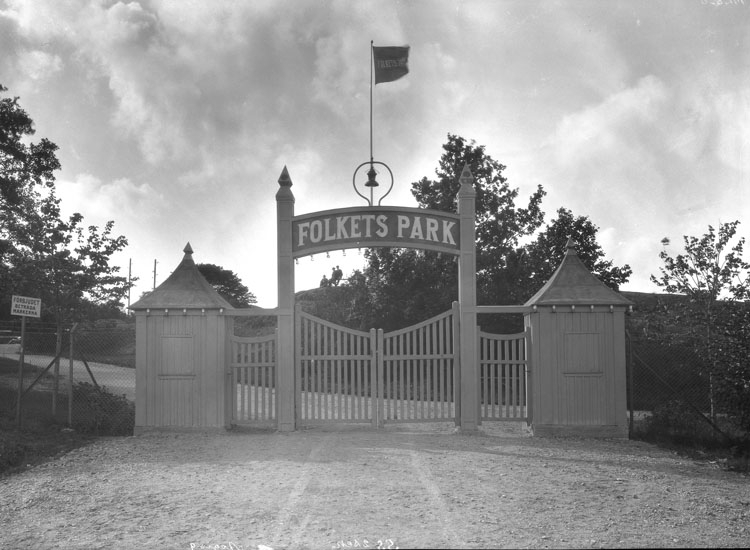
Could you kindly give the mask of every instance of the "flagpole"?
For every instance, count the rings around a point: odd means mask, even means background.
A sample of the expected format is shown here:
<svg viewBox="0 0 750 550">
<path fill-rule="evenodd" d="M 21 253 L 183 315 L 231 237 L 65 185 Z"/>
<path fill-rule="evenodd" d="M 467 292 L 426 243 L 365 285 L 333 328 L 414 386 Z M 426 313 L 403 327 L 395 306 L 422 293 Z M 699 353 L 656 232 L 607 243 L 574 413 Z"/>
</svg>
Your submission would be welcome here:
<svg viewBox="0 0 750 550">
<path fill-rule="evenodd" d="M 371 39 L 371 52 L 370 75 L 370 158 L 371 156 L 370 165 L 370 172 L 374 171 L 373 160 L 374 162 L 373 149 L 373 69 L 374 65 L 373 52 L 373 47 L 374 41 Z M 370 204 L 373 205 L 374 195 L 374 188 L 370 187 Z"/>
<path fill-rule="evenodd" d="M 371 47 L 370 80 L 370 148 L 371 164 L 374 158 L 373 155 L 373 132 L 372 128 L 373 124 L 373 63 L 373 45 L 375 41 L 371 40 Z"/>
</svg>

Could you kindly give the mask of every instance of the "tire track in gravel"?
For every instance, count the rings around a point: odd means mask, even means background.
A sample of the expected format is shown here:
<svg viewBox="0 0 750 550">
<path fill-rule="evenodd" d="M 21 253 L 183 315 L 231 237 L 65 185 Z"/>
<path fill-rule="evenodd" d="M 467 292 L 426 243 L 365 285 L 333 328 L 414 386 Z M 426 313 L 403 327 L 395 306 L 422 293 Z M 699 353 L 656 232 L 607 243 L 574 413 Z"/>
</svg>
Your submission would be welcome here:
<svg viewBox="0 0 750 550">
<path fill-rule="evenodd" d="M 450 548 L 459 548 L 464 546 L 464 542 L 451 526 L 452 524 L 452 519 L 438 485 L 430 472 L 428 464 L 423 460 L 420 452 L 416 450 L 409 450 L 411 464 L 415 472 L 417 477 L 424 488 L 431 502 L 434 520 L 438 522 L 444 539 L 448 543 Z"/>
<path fill-rule="evenodd" d="M 302 471 L 293 488 L 279 512 L 271 538 L 277 545 L 286 548 L 302 548 L 307 526 L 310 521 L 310 514 L 305 512 L 299 524 L 292 526 L 291 523 L 307 488 L 311 479 L 312 468 L 311 463 L 318 459 L 328 437 L 322 437 L 310 450 L 304 460 Z"/>
</svg>

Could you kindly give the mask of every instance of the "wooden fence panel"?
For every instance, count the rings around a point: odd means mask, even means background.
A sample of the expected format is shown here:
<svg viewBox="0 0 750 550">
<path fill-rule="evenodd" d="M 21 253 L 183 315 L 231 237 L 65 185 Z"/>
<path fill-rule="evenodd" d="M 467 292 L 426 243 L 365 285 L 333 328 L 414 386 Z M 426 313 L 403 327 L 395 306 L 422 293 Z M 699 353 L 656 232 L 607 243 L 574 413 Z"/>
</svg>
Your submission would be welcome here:
<svg viewBox="0 0 750 550">
<path fill-rule="evenodd" d="M 456 313 L 452 310 L 410 327 L 388 333 L 379 332 L 379 363 L 382 367 L 381 379 L 382 383 L 380 424 L 396 422 L 437 422 L 456 421 L 455 372 L 458 352 L 454 340 Z"/>
<path fill-rule="evenodd" d="M 230 336 L 231 355 L 230 359 L 232 398 L 232 424 L 237 425 L 265 426 L 272 427 L 276 426 L 276 399 L 275 386 L 277 338 L 275 334 L 261 337 L 244 337 Z"/>
<path fill-rule="evenodd" d="M 527 420 L 528 416 L 526 379 L 529 366 L 527 358 L 528 333 L 521 333 L 510 335 L 491 334 L 479 331 L 480 375 L 480 419 L 485 420 Z"/>
<path fill-rule="evenodd" d="M 372 384 L 375 366 L 375 331 L 365 332 L 348 329 L 298 311 L 296 318 L 296 328 L 298 353 L 296 362 L 298 375 L 297 406 L 298 421 L 302 425 L 313 425 L 327 422 L 372 423 L 375 418 L 376 395 Z"/>
</svg>

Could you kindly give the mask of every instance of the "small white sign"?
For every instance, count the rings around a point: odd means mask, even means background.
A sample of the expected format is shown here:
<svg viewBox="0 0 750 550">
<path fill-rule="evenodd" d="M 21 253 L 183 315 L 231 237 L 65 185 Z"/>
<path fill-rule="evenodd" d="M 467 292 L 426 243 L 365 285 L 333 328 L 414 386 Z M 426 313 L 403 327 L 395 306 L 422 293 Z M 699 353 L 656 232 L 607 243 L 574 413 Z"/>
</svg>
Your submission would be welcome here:
<svg viewBox="0 0 750 550">
<path fill-rule="evenodd" d="M 11 315 L 18 315 L 39 318 L 41 313 L 41 299 L 37 298 L 13 295 L 12 300 Z"/>
</svg>

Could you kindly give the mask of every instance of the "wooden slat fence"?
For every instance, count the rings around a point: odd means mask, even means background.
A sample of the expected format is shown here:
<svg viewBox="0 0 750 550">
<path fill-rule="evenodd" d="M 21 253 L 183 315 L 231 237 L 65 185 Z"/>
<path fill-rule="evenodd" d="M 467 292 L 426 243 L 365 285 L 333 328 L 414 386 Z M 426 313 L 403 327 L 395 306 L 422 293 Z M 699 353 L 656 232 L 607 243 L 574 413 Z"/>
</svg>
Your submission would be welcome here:
<svg viewBox="0 0 750 550">
<path fill-rule="evenodd" d="M 384 334 L 382 330 L 378 331 L 379 360 L 378 364 L 380 396 L 379 416 L 380 424 L 395 422 L 456 421 L 456 406 L 459 393 L 457 361 L 458 346 L 457 342 L 458 334 L 455 325 L 457 318 L 457 305 L 454 308 L 414 326 Z"/>
<path fill-rule="evenodd" d="M 499 335 L 479 331 L 480 381 L 480 419 L 485 420 L 527 420 L 527 376 L 528 366 L 527 353 L 529 332 L 510 335 Z"/>
<path fill-rule="evenodd" d="M 326 422 L 375 423 L 375 349 L 376 333 L 373 328 L 369 333 L 345 328 L 323 320 L 298 310 L 296 317 L 297 377 L 298 389 L 296 393 L 298 422 L 302 425 L 318 424 Z"/>
<path fill-rule="evenodd" d="M 275 385 L 277 336 L 276 334 L 260 337 L 244 337 L 234 336 L 230 338 L 231 350 L 230 369 L 231 367 L 232 407 L 233 414 L 232 423 L 238 425 L 267 426 L 276 426 L 276 402 Z"/>
</svg>

